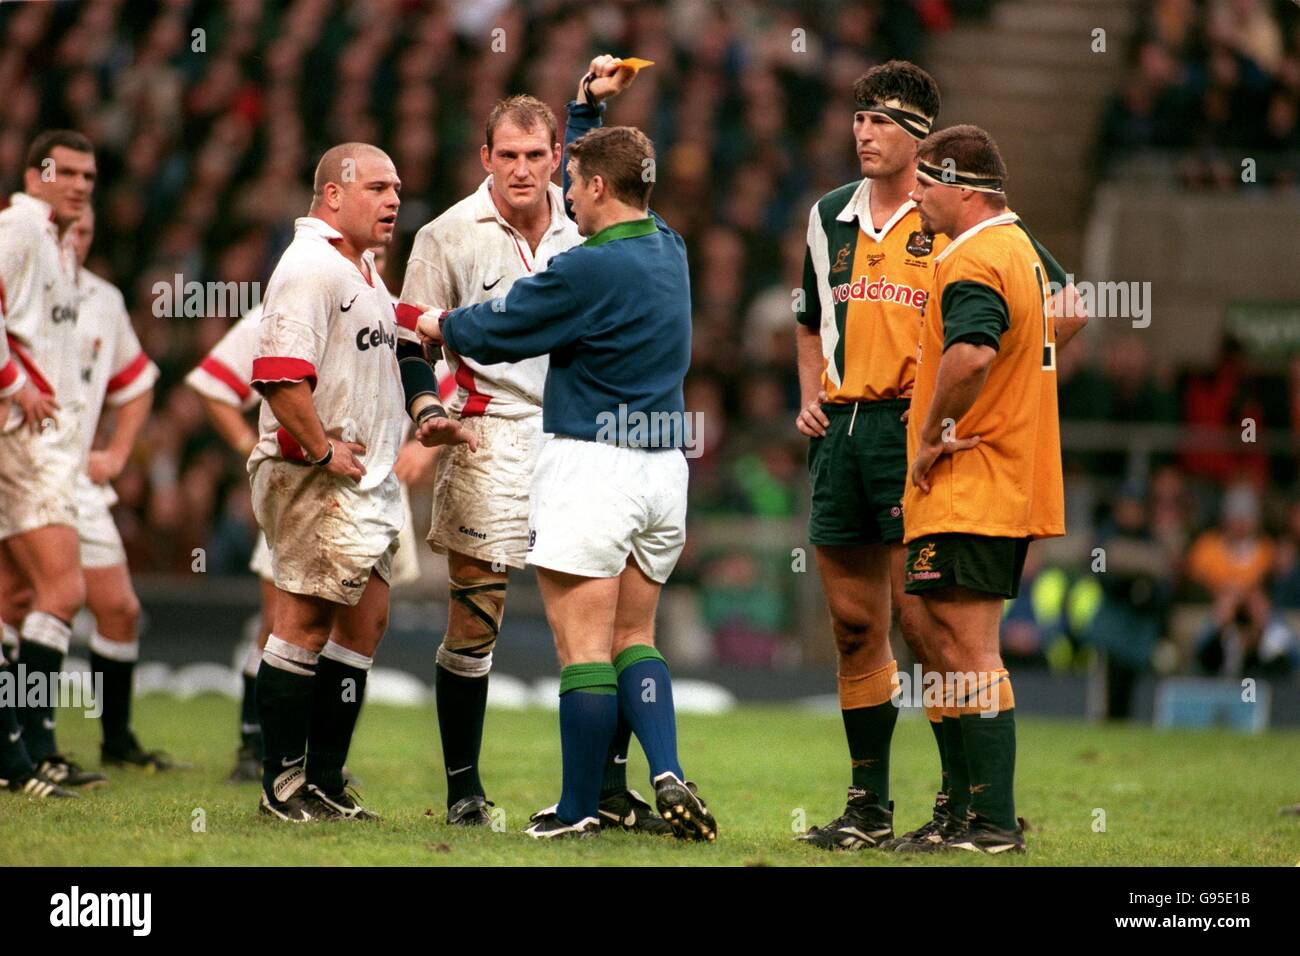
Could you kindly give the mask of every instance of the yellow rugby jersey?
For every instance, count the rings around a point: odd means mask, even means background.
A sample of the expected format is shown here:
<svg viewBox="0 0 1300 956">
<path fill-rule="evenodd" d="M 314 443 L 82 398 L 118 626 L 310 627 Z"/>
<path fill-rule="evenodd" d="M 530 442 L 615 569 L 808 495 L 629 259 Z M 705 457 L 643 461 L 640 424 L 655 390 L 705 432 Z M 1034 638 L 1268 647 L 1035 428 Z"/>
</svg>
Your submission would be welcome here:
<svg viewBox="0 0 1300 956">
<path fill-rule="evenodd" d="M 1048 281 L 1060 269 L 1011 212 L 983 221 L 954 240 L 936 259 L 936 292 L 926 308 L 917 360 L 917 372 L 908 427 L 908 457 L 913 459 L 933 395 L 941 356 L 954 341 L 981 340 L 999 348 L 984 385 L 973 406 L 956 425 L 957 437 L 981 436 L 980 445 L 938 459 L 930 473 L 931 492 L 923 493 L 908 480 L 903 503 L 906 542 L 930 534 L 958 532 L 1001 537 L 1048 537 L 1064 535 L 1064 502 L 1057 394 L 1054 323 L 1049 313 Z"/>
<path fill-rule="evenodd" d="M 910 393 L 915 375 L 915 358 L 923 308 L 931 292 L 935 257 L 947 245 L 948 239 L 923 232 L 915 204 L 908 200 L 878 232 L 870 216 L 870 180 L 865 178 L 828 193 L 814 205 L 810 215 L 803 279 L 802 309 L 795 312 L 799 322 L 820 332 L 825 363 L 821 384 L 832 402 L 872 401 L 897 398 Z"/>
</svg>

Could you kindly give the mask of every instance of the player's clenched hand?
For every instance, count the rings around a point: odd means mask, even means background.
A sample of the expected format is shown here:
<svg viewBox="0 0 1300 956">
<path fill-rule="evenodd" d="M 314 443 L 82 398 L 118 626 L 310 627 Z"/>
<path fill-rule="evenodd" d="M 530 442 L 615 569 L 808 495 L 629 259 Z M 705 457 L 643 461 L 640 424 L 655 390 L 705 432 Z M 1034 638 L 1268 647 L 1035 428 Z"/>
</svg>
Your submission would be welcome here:
<svg viewBox="0 0 1300 956">
<path fill-rule="evenodd" d="M 810 437 L 825 437 L 826 431 L 830 424 L 829 419 L 821 407 L 821 403 L 827 400 L 828 396 L 825 391 L 820 391 L 817 400 L 806 404 L 801 410 L 796 420 L 796 428 L 804 435 Z"/>
<path fill-rule="evenodd" d="M 443 416 L 431 416 L 422 421 L 417 428 L 414 437 L 423 445 L 427 447 L 455 444 L 467 444 L 472 452 L 476 452 L 478 445 L 477 436 L 457 421 Z"/>
<path fill-rule="evenodd" d="M 41 393 L 29 380 L 13 399 L 22 412 L 24 422 L 32 432 L 38 434 L 57 422 L 56 413 L 61 407 L 53 396 Z"/>
<path fill-rule="evenodd" d="M 429 309 L 416 305 L 423 310 L 417 321 L 416 330 L 422 341 L 428 344 L 439 346 L 443 344 L 441 325 L 441 319 L 447 313 L 443 310 Z"/>
<path fill-rule="evenodd" d="M 928 476 L 938 458 L 945 454 L 951 454 L 971 448 L 980 443 L 980 435 L 967 438 L 954 438 L 950 441 L 924 442 L 918 450 L 910 470 L 910 481 L 924 493 L 928 493 L 931 489 Z"/>
<path fill-rule="evenodd" d="M 591 62 L 587 73 L 594 77 L 586 86 L 586 90 L 594 100 L 598 102 L 609 97 L 617 95 L 629 87 L 636 77 L 636 70 L 629 66 L 625 66 L 620 58 L 606 54 L 595 57 Z M 578 94 L 576 98 L 578 102 L 584 102 L 584 84 L 580 81 Z"/>
</svg>

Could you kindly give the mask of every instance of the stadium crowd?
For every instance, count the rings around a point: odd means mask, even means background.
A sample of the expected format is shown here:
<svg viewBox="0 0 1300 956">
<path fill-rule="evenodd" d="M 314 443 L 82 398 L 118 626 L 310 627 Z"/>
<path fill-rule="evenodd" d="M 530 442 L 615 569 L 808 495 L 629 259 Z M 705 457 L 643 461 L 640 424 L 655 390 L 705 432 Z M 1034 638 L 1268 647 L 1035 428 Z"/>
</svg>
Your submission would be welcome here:
<svg viewBox="0 0 1300 956">
<path fill-rule="evenodd" d="M 1286 0 L 1154 0 L 1145 10 L 1128 78 L 1109 106 L 1101 137 L 1100 161 L 1104 167 L 1144 150 L 1177 151 L 1177 178 L 1189 188 L 1228 189 L 1242 186 L 1241 151 L 1260 160 L 1256 186 L 1293 190 L 1300 187 L 1300 8 Z"/>
<path fill-rule="evenodd" d="M 100 173 L 98 238 L 87 265 L 123 289 L 142 345 L 161 370 L 156 409 L 118 486 L 116 516 L 134 571 L 187 571 L 195 548 L 206 548 L 208 573 L 243 573 L 255 533 L 245 470 L 212 435 L 196 397 L 179 383 L 237 315 L 157 318 L 158 282 L 263 283 L 309 202 L 309 162 L 331 143 L 361 139 L 386 146 L 403 180 L 403 202 L 387 280 L 395 290 L 415 231 L 480 182 L 481 118 L 504 95 L 526 89 L 562 114 L 575 74 L 597 48 L 629 51 L 657 63 L 619 104 L 619 121 L 646 129 L 660 152 L 654 207 L 686 237 L 691 257 L 695 328 L 686 407 L 703 415 L 702 455 L 692 461 L 692 520 L 741 517 L 800 523 L 808 509 L 804 441 L 792 426 L 798 401 L 791 294 L 799 284 L 808 208 L 825 191 L 859 177 L 847 121 L 852 81 L 871 65 L 897 55 L 922 60 L 925 33 L 988 5 L 978 0 L 911 0 L 757 5 L 634 0 L 583 12 L 566 2 L 444 4 L 383 0 L 347 4 L 328 0 L 134 3 L 90 0 L 80 4 L 22 4 L 0 10 L 0 193 L 19 190 L 25 150 L 37 130 L 58 125 L 79 129 L 95 142 Z M 1154 457 L 1150 474 L 1089 511 L 1071 532 L 1099 540 L 1130 536 L 1161 548 L 1142 576 L 1154 602 L 1121 601 L 1159 616 L 1179 596 L 1214 601 L 1199 660 L 1207 668 L 1239 667 L 1279 619 L 1272 608 L 1300 608 L 1300 518 L 1295 457 L 1189 452 Z M 1300 141 L 1300 19 L 1263 0 L 1156 0 L 1141 30 L 1132 76 L 1109 110 L 1101 142 L 1104 158 L 1151 146 L 1184 150 L 1188 183 L 1219 183 L 1225 145 L 1296 151 Z M 1258 374 L 1231 341 L 1208 369 L 1166 368 L 1136 335 L 1062 353 L 1061 414 L 1068 421 L 1235 426 L 1246 415 L 1300 439 L 1300 357 L 1286 377 Z M 780 660 L 789 632 L 789 545 L 772 554 L 692 547 L 678 577 L 695 588 L 719 658 L 761 665 Z M 1053 634 L 1071 630 L 1065 605 L 1059 628 L 1011 608 L 1007 649 L 1049 660 Z M 1067 473 L 1115 490 L 1125 474 L 1127 458 L 1118 452 L 1069 452 Z M 1234 627 L 1251 630 L 1244 645 L 1229 640 Z"/>
</svg>

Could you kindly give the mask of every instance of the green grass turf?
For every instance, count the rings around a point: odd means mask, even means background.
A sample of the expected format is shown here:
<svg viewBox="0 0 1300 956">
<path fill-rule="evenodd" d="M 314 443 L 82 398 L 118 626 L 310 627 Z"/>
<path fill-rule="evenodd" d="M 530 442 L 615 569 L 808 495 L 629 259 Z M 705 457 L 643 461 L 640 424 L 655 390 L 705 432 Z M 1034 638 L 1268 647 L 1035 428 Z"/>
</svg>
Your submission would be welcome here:
<svg viewBox="0 0 1300 956">
<path fill-rule="evenodd" d="M 1279 806 L 1300 802 L 1300 733 L 1281 732 L 1250 738 L 1219 733 L 1171 732 L 1026 719 L 1019 721 L 1018 812 L 1030 820 L 1029 855 L 1013 860 L 955 856 L 904 858 L 875 853 L 830 854 L 793 842 L 794 822 L 821 823 L 841 811 L 848 771 L 839 717 L 778 708 L 745 707 L 723 717 L 682 717 L 680 731 L 683 761 L 719 819 L 721 838 L 712 846 L 612 832 L 594 840 L 537 844 L 520 833 L 529 813 L 559 798 L 558 718 L 550 711 L 490 711 L 483 764 L 489 794 L 505 812 L 505 832 L 455 830 L 442 823 L 444 794 L 433 708 L 367 707 L 350 760 L 367 803 L 385 817 L 380 824 L 281 825 L 256 815 L 257 787 L 225 783 L 235 752 L 235 703 L 210 696 L 185 701 L 149 695 L 136 703 L 136 727 L 143 742 L 194 762 L 193 770 L 156 775 L 116 770 L 109 785 L 76 801 L 36 801 L 0 793 L 0 865 L 901 865 L 1297 865 L 1300 861 L 1300 818 L 1278 816 Z M 892 772 L 898 825 L 908 829 L 926 818 L 938 774 L 932 736 L 921 717 L 908 715 L 897 725 Z M 60 714 L 60 743 L 89 766 L 97 765 L 98 726 L 67 709 Z M 644 762 L 634 743 L 628 774 L 633 787 L 649 795 Z M 203 809 L 207 832 L 193 832 L 194 810 Z M 1105 811 L 1105 832 L 1094 832 L 1094 810 Z"/>
</svg>

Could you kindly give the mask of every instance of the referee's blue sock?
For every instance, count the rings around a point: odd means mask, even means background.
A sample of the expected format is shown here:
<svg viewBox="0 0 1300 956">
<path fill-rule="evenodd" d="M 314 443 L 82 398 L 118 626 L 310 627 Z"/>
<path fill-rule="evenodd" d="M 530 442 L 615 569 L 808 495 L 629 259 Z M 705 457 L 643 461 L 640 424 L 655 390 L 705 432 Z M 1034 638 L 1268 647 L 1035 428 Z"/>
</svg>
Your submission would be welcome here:
<svg viewBox="0 0 1300 956">
<path fill-rule="evenodd" d="M 617 682 L 613 665 L 606 663 L 582 663 L 567 666 L 562 670 L 559 705 L 563 772 L 562 793 L 556 812 L 562 822 L 573 824 L 587 817 L 597 817 L 605 761 L 618 719 Z"/>
<path fill-rule="evenodd" d="M 670 771 L 680 779 L 685 779 L 678 759 L 675 722 L 675 713 L 670 674 L 665 660 L 657 649 L 649 645 L 635 644 L 624 649 L 615 659 L 614 666 L 617 675 L 619 707 L 644 750 L 649 766 L 651 782 L 664 771 Z"/>
</svg>

